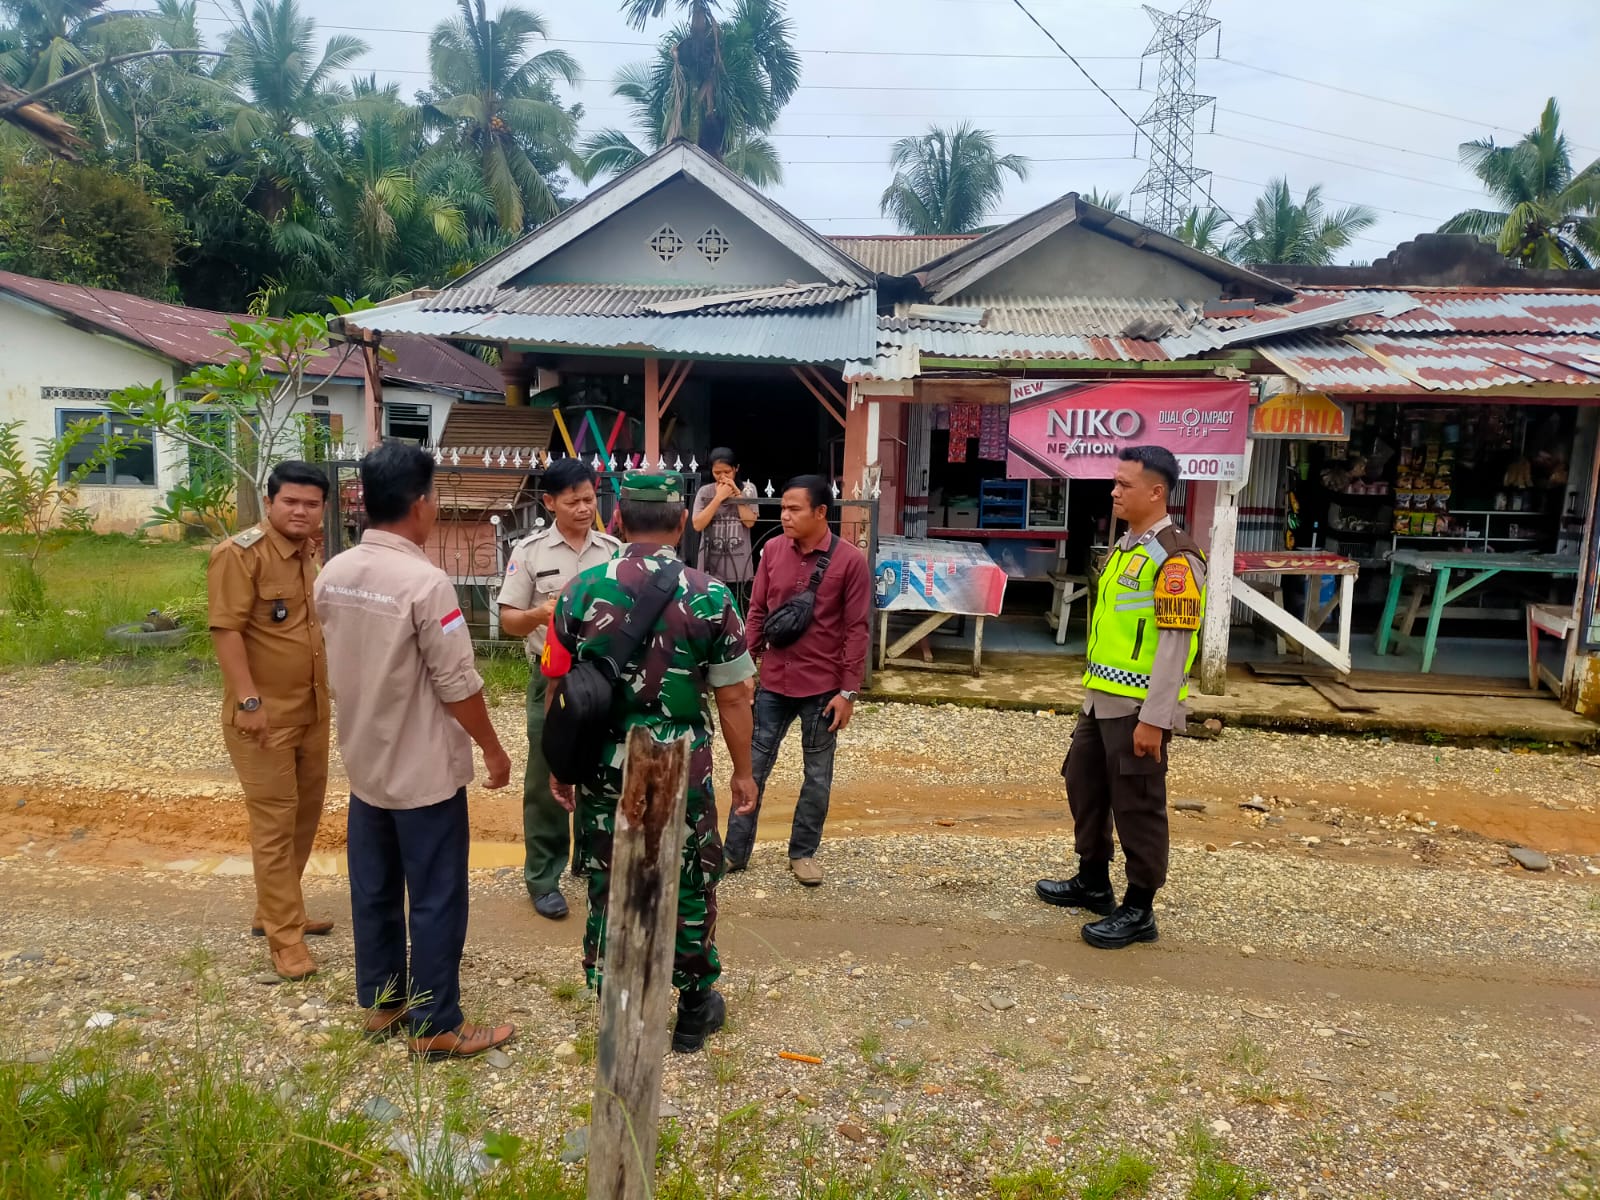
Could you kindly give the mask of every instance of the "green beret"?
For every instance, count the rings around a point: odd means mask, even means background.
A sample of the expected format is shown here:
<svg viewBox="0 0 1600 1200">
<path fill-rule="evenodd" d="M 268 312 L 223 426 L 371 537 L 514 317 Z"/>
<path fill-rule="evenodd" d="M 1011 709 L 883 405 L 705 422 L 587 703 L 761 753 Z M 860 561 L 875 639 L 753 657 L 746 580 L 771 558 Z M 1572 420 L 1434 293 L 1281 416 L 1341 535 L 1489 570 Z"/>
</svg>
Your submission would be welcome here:
<svg viewBox="0 0 1600 1200">
<path fill-rule="evenodd" d="M 634 501 L 662 503 L 681 503 L 684 497 L 680 477 L 674 474 L 661 474 L 638 471 L 630 471 L 623 476 L 620 493 L 622 499 Z"/>
</svg>

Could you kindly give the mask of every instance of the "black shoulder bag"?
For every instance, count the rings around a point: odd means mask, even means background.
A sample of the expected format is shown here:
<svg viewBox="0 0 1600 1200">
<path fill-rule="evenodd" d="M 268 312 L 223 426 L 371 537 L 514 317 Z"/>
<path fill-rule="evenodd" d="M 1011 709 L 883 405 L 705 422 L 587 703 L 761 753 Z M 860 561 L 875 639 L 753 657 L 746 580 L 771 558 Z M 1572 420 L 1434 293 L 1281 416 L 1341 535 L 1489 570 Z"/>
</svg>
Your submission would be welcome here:
<svg viewBox="0 0 1600 1200">
<path fill-rule="evenodd" d="M 799 640 L 813 620 L 817 592 L 831 560 L 831 556 L 837 544 L 837 536 L 831 536 L 828 548 L 817 561 L 806 590 L 786 601 L 768 614 L 762 630 L 764 640 L 769 647 L 780 649 L 788 647 Z"/>
<path fill-rule="evenodd" d="M 552 774 L 561 782 L 576 785 L 590 785 L 600 768 L 605 747 L 615 734 L 614 708 L 617 685 L 676 592 L 684 565 L 676 560 L 655 572 L 650 583 L 630 606 L 613 639 L 610 653 L 596 660 L 574 660 L 567 674 L 551 682 L 551 696 L 540 743 Z"/>
</svg>

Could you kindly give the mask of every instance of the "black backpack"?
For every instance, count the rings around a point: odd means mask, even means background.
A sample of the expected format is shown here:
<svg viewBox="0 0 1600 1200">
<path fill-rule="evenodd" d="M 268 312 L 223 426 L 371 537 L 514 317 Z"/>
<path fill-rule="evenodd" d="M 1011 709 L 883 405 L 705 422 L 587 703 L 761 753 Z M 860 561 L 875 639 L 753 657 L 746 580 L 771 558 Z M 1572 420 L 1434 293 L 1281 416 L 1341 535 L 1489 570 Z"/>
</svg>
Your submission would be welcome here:
<svg viewBox="0 0 1600 1200">
<path fill-rule="evenodd" d="M 675 593 L 684 565 L 676 560 L 655 572 L 649 585 L 634 600 L 614 637 L 610 654 L 595 660 L 574 660 L 568 673 L 554 681 L 540 745 L 553 776 L 565 784 L 590 785 L 599 771 L 605 746 L 615 739 L 616 727 L 614 707 L 617 685 Z"/>
</svg>

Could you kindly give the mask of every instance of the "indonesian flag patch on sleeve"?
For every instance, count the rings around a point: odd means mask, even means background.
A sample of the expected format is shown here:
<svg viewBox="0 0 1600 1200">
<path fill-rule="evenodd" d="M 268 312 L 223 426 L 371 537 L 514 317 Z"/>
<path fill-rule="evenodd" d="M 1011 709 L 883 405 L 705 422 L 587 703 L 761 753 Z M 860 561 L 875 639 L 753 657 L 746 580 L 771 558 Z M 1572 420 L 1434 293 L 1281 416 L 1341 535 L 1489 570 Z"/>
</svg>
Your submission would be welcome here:
<svg viewBox="0 0 1600 1200">
<path fill-rule="evenodd" d="M 1155 616 L 1158 629 L 1195 631 L 1200 628 L 1202 609 L 1201 596 L 1192 570 L 1186 558 L 1180 554 L 1169 559 L 1161 568 L 1154 597 Z"/>
<path fill-rule="evenodd" d="M 465 627 L 466 623 L 461 610 L 457 608 L 440 618 L 440 623 L 443 633 L 447 635 Z"/>
</svg>

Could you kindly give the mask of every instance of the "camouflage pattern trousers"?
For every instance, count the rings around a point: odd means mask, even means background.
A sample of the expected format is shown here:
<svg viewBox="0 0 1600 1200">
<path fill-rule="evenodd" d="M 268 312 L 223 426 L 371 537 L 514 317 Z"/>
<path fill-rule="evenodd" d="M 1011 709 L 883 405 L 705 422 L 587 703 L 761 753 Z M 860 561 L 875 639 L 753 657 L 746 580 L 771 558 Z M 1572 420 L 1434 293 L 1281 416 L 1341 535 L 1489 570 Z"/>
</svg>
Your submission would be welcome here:
<svg viewBox="0 0 1600 1200">
<path fill-rule="evenodd" d="M 712 757 L 709 733 L 704 727 L 693 728 L 686 813 L 687 829 L 680 872 L 673 978 L 675 989 L 697 991 L 710 989 L 721 974 L 720 960 L 714 941 L 717 911 L 716 886 L 723 870 L 723 850 L 712 783 Z M 624 746 L 618 743 L 607 747 L 604 765 L 595 786 L 578 790 L 577 811 L 588 853 L 588 911 L 583 940 L 585 974 L 590 988 L 598 988 L 603 976 L 609 888 L 615 816 L 621 793 Z"/>
</svg>

